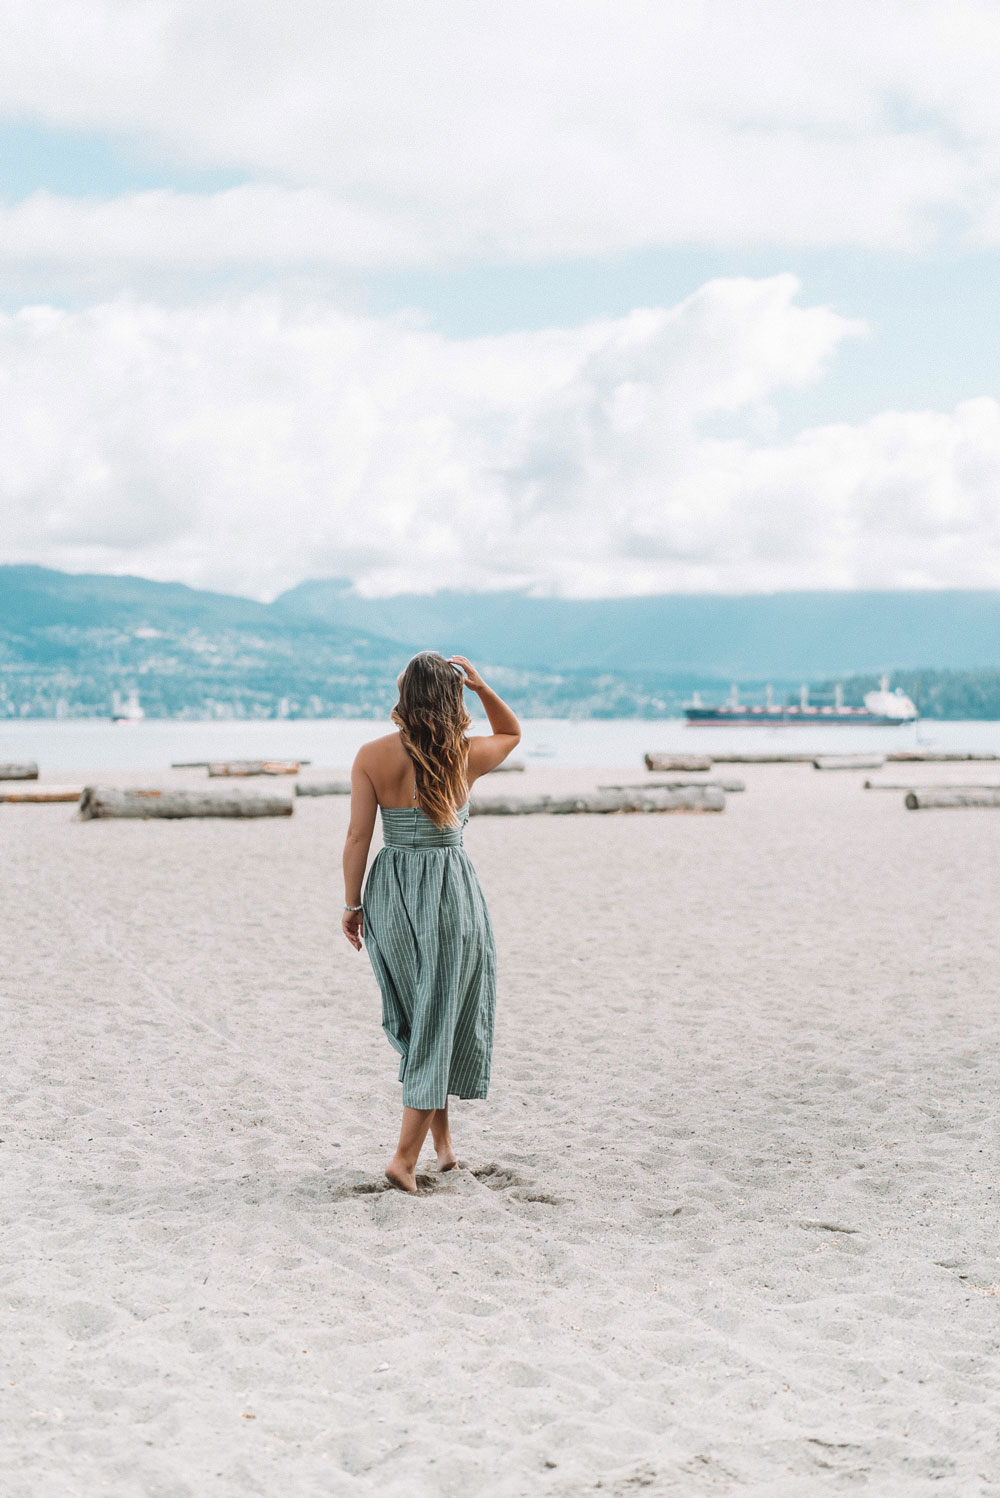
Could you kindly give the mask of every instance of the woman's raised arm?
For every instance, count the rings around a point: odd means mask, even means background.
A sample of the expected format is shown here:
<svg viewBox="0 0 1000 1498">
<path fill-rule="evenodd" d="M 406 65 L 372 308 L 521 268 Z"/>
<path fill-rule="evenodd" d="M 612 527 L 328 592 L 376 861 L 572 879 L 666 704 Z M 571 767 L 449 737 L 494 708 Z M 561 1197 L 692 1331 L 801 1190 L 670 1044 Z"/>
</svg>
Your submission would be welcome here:
<svg viewBox="0 0 1000 1498">
<path fill-rule="evenodd" d="M 521 735 L 519 721 L 511 709 L 487 684 L 467 659 L 461 656 L 452 656 L 450 661 L 462 670 L 464 687 L 478 695 L 493 733 L 488 736 L 475 736 L 469 739 L 468 784 L 499 766 L 519 743 Z"/>
</svg>

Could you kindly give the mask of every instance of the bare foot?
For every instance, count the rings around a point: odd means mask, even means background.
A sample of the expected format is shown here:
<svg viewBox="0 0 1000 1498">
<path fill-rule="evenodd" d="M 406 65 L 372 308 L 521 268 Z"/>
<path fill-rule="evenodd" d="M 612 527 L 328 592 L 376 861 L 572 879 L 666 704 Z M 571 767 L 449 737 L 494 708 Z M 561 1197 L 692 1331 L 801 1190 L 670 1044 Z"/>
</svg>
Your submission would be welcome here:
<svg viewBox="0 0 1000 1498">
<path fill-rule="evenodd" d="M 450 1143 L 436 1151 L 437 1165 L 438 1172 L 445 1172 L 456 1168 L 458 1164 L 458 1160 Z"/>
<path fill-rule="evenodd" d="M 409 1194 L 417 1194 L 417 1189 L 414 1169 L 408 1167 L 394 1157 L 385 1170 L 385 1175 L 392 1186 Z"/>
</svg>

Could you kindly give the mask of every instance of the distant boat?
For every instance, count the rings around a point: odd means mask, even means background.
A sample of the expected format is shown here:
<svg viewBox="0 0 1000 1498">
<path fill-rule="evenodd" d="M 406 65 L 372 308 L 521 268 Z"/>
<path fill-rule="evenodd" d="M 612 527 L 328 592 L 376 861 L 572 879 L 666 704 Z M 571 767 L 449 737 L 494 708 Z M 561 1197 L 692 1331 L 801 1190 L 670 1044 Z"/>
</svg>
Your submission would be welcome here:
<svg viewBox="0 0 1000 1498">
<path fill-rule="evenodd" d="M 878 690 L 865 695 L 863 708 L 844 705 L 842 687 L 836 686 L 834 704 L 810 705 L 807 686 L 802 686 L 798 704 L 775 704 L 770 686 L 764 704 L 741 704 L 736 686 L 732 686 L 728 701 L 720 706 L 704 706 L 695 692 L 691 703 L 684 708 L 685 717 L 691 726 L 753 725 L 762 726 L 812 725 L 895 726 L 915 722 L 919 716 L 916 705 L 898 688 L 890 692 L 888 677 L 882 676 Z"/>
<path fill-rule="evenodd" d="M 133 688 L 124 701 L 118 692 L 113 693 L 113 706 L 112 721 L 116 723 L 136 723 L 144 720 L 145 714 L 141 706 L 137 691 Z"/>
</svg>

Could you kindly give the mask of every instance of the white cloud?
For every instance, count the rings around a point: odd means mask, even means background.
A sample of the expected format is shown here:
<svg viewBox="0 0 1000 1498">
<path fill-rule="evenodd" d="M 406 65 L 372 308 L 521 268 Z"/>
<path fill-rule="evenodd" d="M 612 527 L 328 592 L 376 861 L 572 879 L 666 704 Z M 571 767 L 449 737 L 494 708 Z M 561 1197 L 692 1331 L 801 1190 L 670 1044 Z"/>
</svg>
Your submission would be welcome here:
<svg viewBox="0 0 1000 1498">
<path fill-rule="evenodd" d="M 932 240 L 941 211 L 966 219 L 971 236 L 995 237 L 1000 219 L 1000 97 L 994 83 L 1000 16 L 993 0 L 767 0 L 710 0 L 674 6 L 655 0 L 359 0 L 213 0 L 0 0 L 0 107 L 52 125 L 112 132 L 190 164 L 245 172 L 255 186 L 234 194 L 132 196 L 115 203 L 35 201 L 0 215 L 0 234 L 21 257 L 107 256 L 145 262 L 319 260 L 376 266 L 602 255 L 661 244 L 911 247 Z"/>
<path fill-rule="evenodd" d="M 444 234 L 433 244 L 420 237 L 419 229 L 404 218 L 361 211 L 322 188 L 288 188 L 252 184 L 205 195 L 161 189 L 107 198 L 66 198 L 42 190 L 13 205 L 0 205 L 0 261 L 72 266 L 98 262 L 118 272 L 136 265 L 192 272 L 217 265 L 278 267 L 320 263 L 375 266 L 415 264 L 448 252 Z"/>
<path fill-rule="evenodd" d="M 675 308 L 645 310 L 578 328 L 458 342 L 404 322 L 349 317 L 329 307 L 260 299 L 170 309 L 124 300 L 75 313 L 33 307 L 0 321 L 0 486 L 5 560 L 32 560 L 76 570 L 124 570 L 267 595 L 308 576 L 350 574 L 369 590 L 518 585 L 583 595 L 667 590 L 920 585 L 997 586 L 1000 573 L 1000 405 L 986 398 L 949 412 L 885 413 L 862 425 L 818 427 L 787 440 L 718 439 L 711 424 L 726 412 L 757 418 L 789 387 L 819 379 L 842 339 L 861 330 L 825 307 L 797 307 L 794 278 L 712 281 Z"/>
</svg>

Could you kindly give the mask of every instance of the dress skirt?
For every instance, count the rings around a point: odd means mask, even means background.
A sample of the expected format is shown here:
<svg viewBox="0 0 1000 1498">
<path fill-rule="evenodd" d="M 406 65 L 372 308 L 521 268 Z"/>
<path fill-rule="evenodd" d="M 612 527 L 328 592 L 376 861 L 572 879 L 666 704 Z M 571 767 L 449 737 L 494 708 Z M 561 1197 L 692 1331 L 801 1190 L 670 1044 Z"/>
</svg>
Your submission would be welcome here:
<svg viewBox="0 0 1000 1498">
<path fill-rule="evenodd" d="M 404 1106 L 429 1110 L 445 1106 L 449 1095 L 467 1099 L 486 1098 L 490 1081 L 496 993 L 496 954 L 492 928 L 481 886 L 461 840 L 469 807 L 460 808 L 457 828 L 439 828 L 420 808 L 382 808 L 383 844 L 369 872 L 363 897 L 365 944 L 381 991 L 383 1030 L 401 1057 L 399 1072 Z"/>
</svg>

